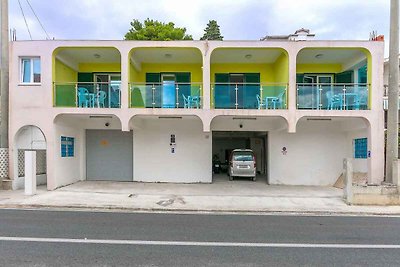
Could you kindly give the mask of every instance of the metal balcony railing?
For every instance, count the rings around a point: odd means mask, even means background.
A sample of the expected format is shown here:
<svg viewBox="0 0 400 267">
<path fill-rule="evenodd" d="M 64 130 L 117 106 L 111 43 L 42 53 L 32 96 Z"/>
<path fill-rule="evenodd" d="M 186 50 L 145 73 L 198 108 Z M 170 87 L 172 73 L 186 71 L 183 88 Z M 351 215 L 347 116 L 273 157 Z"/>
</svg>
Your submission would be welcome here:
<svg viewBox="0 0 400 267">
<path fill-rule="evenodd" d="M 173 82 L 155 83 L 129 83 L 129 102 L 131 108 L 194 108 L 198 109 L 202 108 L 202 95 L 203 95 L 201 83 L 178 83 L 171 81 Z"/>
<path fill-rule="evenodd" d="M 68 107 L 91 108 L 120 108 L 121 104 L 121 97 L 120 82 L 78 82 L 53 82 L 53 107 Z"/>
<path fill-rule="evenodd" d="M 250 83 L 215 83 L 211 85 L 211 104 L 213 108 L 218 109 L 287 109 L 287 91 L 288 85 L 283 83 L 270 84 Z"/>
<path fill-rule="evenodd" d="M 369 95 L 369 84 L 338 84 L 340 83 L 332 84 L 315 84 L 297 83 L 297 108 L 300 109 L 325 110 L 364 110 L 369 109 L 368 101 Z"/>
</svg>

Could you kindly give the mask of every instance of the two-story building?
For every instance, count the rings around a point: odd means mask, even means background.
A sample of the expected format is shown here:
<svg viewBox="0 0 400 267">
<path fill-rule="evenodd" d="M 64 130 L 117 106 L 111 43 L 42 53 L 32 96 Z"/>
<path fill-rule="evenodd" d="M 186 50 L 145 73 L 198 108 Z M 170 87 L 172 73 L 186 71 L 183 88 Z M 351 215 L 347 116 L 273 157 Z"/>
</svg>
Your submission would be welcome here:
<svg viewBox="0 0 400 267">
<path fill-rule="evenodd" d="M 46 183 L 49 190 L 81 180 L 97 180 L 186 183 L 213 183 L 212 160 L 217 158 L 225 162 L 233 148 L 249 148 L 255 150 L 260 181 L 270 184 L 301 185 L 332 185 L 342 173 L 343 158 L 354 158 L 354 172 L 366 173 L 369 183 L 379 184 L 384 179 L 384 127 L 382 103 L 383 87 L 383 41 L 205 41 L 50 41 L 12 41 L 10 48 L 10 174 L 14 188 L 20 188 L 24 177 L 19 177 L 18 151 L 30 149 L 46 152 L 46 175 L 38 182 Z"/>
</svg>

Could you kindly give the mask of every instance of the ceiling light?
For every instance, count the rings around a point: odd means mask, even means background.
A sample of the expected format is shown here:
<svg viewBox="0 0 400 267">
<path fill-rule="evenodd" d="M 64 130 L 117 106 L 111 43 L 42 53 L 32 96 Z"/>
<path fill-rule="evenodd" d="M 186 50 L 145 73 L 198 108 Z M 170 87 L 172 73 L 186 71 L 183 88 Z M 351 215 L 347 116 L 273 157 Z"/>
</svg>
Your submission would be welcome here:
<svg viewBox="0 0 400 267">
<path fill-rule="evenodd" d="M 315 54 L 315 58 L 319 59 L 323 57 L 325 55 L 321 54 L 317 54 L 316 56 Z"/>
<path fill-rule="evenodd" d="M 171 58 L 172 56 L 172 54 L 166 53 L 165 56 L 167 58 Z"/>
<path fill-rule="evenodd" d="M 92 55 L 94 56 L 94 57 L 98 59 L 99 57 L 100 59 L 101 55 L 96 53 Z"/>
<path fill-rule="evenodd" d="M 252 55 L 250 54 L 246 54 L 245 57 L 247 59 L 251 59 L 252 57 Z"/>
</svg>

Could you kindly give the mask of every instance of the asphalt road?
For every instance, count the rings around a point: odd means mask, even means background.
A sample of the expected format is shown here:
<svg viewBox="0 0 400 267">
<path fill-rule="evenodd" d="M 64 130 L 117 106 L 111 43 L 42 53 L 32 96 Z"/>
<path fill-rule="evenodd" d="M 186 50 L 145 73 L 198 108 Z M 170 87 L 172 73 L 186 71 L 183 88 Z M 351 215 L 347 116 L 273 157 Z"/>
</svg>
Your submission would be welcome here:
<svg viewBox="0 0 400 267">
<path fill-rule="evenodd" d="M 32 210 L 0 210 L 0 266 L 400 266 L 400 218 L 392 217 L 295 216 L 267 215 L 250 215 L 168 214 L 55 211 Z"/>
</svg>

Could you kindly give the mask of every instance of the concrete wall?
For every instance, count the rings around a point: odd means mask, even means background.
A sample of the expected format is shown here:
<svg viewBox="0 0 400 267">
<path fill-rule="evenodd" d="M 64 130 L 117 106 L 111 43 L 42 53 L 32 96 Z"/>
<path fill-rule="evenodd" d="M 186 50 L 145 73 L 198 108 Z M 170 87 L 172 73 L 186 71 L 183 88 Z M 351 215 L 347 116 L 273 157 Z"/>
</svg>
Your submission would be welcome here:
<svg viewBox="0 0 400 267">
<path fill-rule="evenodd" d="M 55 183 L 57 187 L 67 185 L 84 179 L 84 175 L 82 172 L 82 162 L 81 158 L 85 156 L 83 155 L 84 147 L 84 132 L 83 128 L 66 125 L 57 125 L 56 123 L 55 128 L 54 147 L 55 153 L 54 163 L 55 169 Z M 73 137 L 75 138 L 74 157 L 61 157 L 61 136 Z"/>
<path fill-rule="evenodd" d="M 143 121 L 140 128 L 133 129 L 133 158 L 134 181 L 155 182 L 192 183 L 210 183 L 212 180 L 212 156 L 211 145 L 212 141 L 211 134 L 203 132 L 201 121 L 198 119 L 157 119 L 148 119 Z M 170 142 L 170 134 L 176 134 L 176 149 L 175 153 L 171 153 Z"/>
<path fill-rule="evenodd" d="M 354 142 L 353 144 L 354 139 L 363 138 L 368 138 L 368 134 L 366 128 L 365 130 L 349 131 L 346 135 L 346 139 L 347 157 L 349 158 L 353 158 L 353 172 L 357 172 L 366 173 L 368 172 L 367 159 L 358 159 L 354 158 Z"/>
<path fill-rule="evenodd" d="M 306 121 L 300 122 L 296 133 L 287 133 L 287 131 L 275 131 L 269 132 L 268 138 L 269 150 L 268 154 L 269 162 L 269 184 L 275 184 L 298 185 L 333 185 L 342 172 L 342 161 L 346 154 L 346 134 L 338 130 L 332 122 L 316 121 Z M 286 147 L 287 151 L 286 156 L 282 151 L 282 147 Z"/>
</svg>

